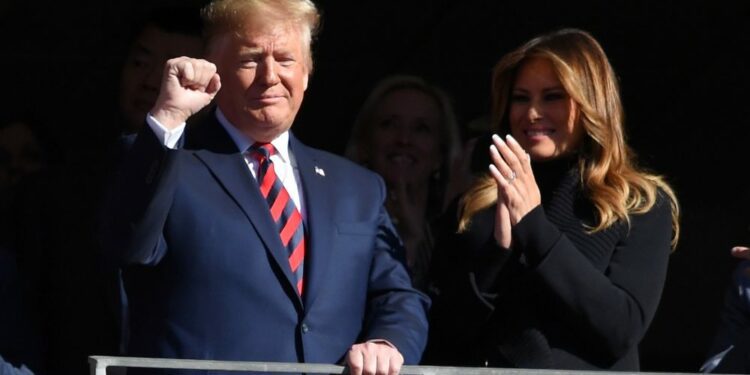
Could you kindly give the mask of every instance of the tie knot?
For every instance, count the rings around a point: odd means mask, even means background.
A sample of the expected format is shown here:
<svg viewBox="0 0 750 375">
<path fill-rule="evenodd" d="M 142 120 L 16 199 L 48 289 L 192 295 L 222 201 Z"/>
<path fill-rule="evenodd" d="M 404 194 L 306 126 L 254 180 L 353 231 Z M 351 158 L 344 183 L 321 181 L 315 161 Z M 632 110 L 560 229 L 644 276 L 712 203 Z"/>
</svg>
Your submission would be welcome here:
<svg viewBox="0 0 750 375">
<path fill-rule="evenodd" d="M 253 156 L 259 161 L 268 160 L 276 151 L 275 147 L 270 143 L 257 142 L 250 147 Z"/>
</svg>

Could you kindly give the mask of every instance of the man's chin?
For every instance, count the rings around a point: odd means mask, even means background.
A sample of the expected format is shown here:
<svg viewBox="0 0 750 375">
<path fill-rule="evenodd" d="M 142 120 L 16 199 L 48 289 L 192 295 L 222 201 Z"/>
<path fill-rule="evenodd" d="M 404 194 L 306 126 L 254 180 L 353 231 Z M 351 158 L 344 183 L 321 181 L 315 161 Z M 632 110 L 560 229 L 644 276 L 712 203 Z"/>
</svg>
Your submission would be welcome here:
<svg viewBox="0 0 750 375">
<path fill-rule="evenodd" d="M 249 135 L 255 141 L 267 142 L 271 141 L 290 128 L 291 124 L 284 122 L 271 119 L 249 118 L 239 124 L 232 124 L 244 133 Z"/>
</svg>

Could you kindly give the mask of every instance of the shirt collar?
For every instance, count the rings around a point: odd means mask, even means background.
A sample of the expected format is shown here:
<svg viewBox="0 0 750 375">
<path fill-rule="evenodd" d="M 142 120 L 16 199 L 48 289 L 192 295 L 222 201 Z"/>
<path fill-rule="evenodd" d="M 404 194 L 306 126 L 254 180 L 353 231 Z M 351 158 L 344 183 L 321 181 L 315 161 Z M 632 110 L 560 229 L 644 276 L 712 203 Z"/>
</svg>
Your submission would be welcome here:
<svg viewBox="0 0 750 375">
<path fill-rule="evenodd" d="M 224 128 L 227 132 L 232 140 L 237 145 L 238 150 L 245 151 L 256 142 L 251 138 L 243 133 L 232 124 L 225 116 L 218 106 L 215 113 L 218 121 Z M 289 131 L 287 130 L 270 142 L 275 147 L 277 155 L 286 163 L 290 163 L 289 152 Z"/>
</svg>

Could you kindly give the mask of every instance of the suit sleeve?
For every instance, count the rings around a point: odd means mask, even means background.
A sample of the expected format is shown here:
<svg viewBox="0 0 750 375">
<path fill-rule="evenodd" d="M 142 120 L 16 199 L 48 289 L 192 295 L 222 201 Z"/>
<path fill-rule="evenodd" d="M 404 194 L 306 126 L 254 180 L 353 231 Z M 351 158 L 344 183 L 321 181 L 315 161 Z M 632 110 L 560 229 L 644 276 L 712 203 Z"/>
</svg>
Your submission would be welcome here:
<svg viewBox="0 0 750 375">
<path fill-rule="evenodd" d="M 710 353 L 713 357 L 705 364 L 707 372 L 728 373 L 746 373 L 750 368 L 750 261 L 743 261 L 735 268 L 731 282 L 726 291 L 718 328 L 717 328 Z"/>
<path fill-rule="evenodd" d="M 547 219 L 541 206 L 533 210 L 513 229 L 517 244 L 526 257 L 530 271 L 551 294 L 561 316 L 554 317 L 577 329 L 580 339 L 606 356 L 613 359 L 619 358 L 637 345 L 644 335 L 657 309 L 666 276 L 671 237 L 671 208 L 665 197 L 661 197 L 649 212 L 632 216 L 628 233 L 615 249 L 605 273 L 596 269 L 565 235 Z"/>
<path fill-rule="evenodd" d="M 427 321 L 426 314 L 429 307 L 429 299 L 423 294 L 412 287 L 411 280 L 405 268 L 403 246 L 383 205 L 385 194 L 385 190 L 382 180 L 378 179 L 381 199 L 377 222 L 377 236 L 369 280 L 367 310 L 363 340 L 384 339 L 393 344 L 404 357 L 405 364 L 418 364 L 425 346 L 427 338 Z"/>
<path fill-rule="evenodd" d="M 145 125 L 130 147 L 125 151 L 115 176 L 108 190 L 103 206 L 101 222 L 101 240 L 105 257 L 120 265 L 136 263 L 141 264 L 156 264 L 166 252 L 166 244 L 162 234 L 174 193 L 176 182 L 176 158 L 179 151 L 168 149 L 162 145 L 149 127 Z"/>
</svg>

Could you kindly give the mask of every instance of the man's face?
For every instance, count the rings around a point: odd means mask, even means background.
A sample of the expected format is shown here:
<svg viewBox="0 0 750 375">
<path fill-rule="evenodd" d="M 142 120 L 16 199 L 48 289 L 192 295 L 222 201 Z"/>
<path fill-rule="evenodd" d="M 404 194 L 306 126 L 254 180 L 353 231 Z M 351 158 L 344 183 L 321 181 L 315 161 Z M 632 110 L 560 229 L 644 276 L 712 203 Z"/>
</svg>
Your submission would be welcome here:
<svg viewBox="0 0 750 375">
<path fill-rule="evenodd" d="M 202 42 L 200 37 L 174 33 L 169 33 L 152 26 L 147 26 L 133 43 L 121 75 L 120 107 L 126 121 L 126 132 L 136 132 L 145 121 L 146 114 L 153 106 L 158 95 L 165 63 L 169 59 L 181 56 L 202 57 Z"/>
<path fill-rule="evenodd" d="M 39 171 L 44 165 L 42 148 L 36 135 L 28 124 L 21 122 L 15 122 L 0 128 L 0 194 L 5 189 L 16 184 L 25 177 Z"/>
<path fill-rule="evenodd" d="M 308 81 L 309 73 L 303 41 L 298 27 L 290 23 L 279 23 L 264 25 L 249 21 L 243 31 L 238 35 L 230 33 L 217 37 L 212 43 L 208 57 L 216 66 L 221 79 L 222 87 L 216 97 L 217 104 L 229 121 L 240 130 L 256 141 L 270 141 L 290 128 L 301 105 Z"/>
</svg>

